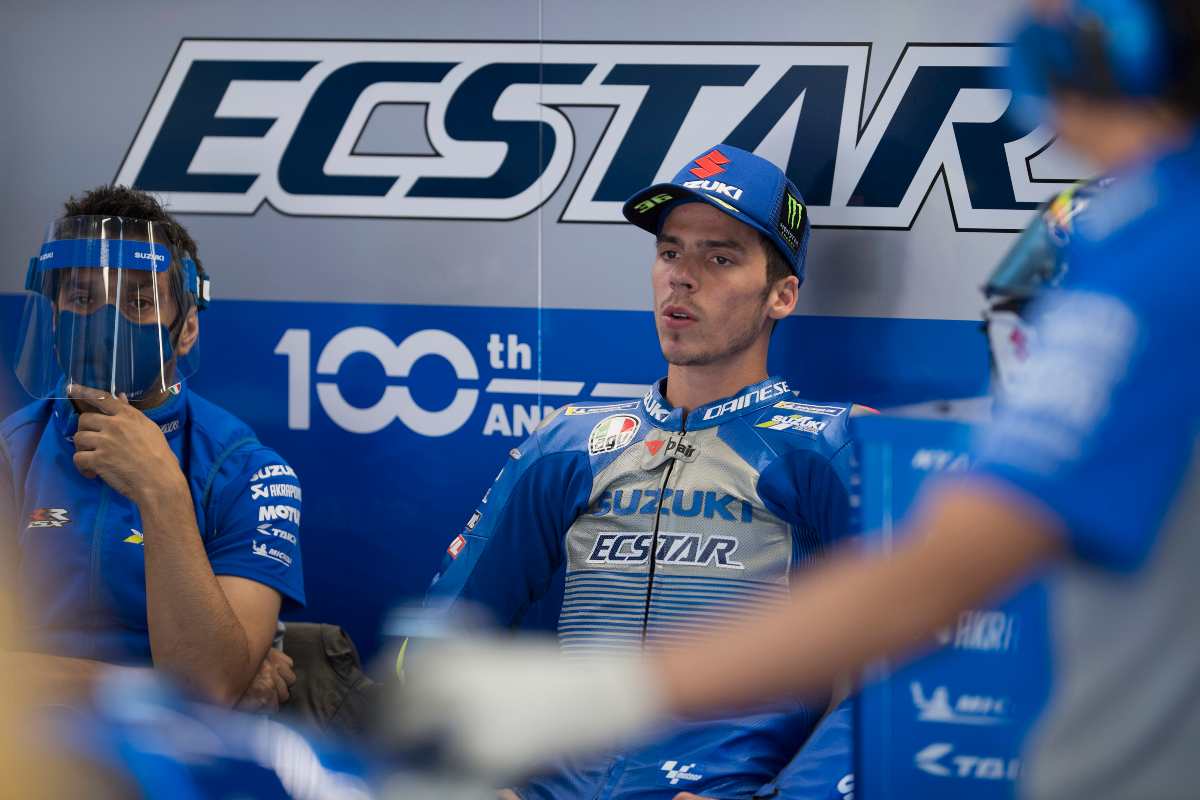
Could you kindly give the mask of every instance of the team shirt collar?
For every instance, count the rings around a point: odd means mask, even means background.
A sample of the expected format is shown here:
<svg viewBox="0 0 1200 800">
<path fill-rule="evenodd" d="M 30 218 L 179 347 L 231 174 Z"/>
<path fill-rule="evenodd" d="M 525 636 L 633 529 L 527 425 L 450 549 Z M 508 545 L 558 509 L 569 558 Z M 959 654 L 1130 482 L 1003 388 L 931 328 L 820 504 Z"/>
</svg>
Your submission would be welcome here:
<svg viewBox="0 0 1200 800">
<path fill-rule="evenodd" d="M 158 406 L 144 411 L 145 415 L 158 425 L 169 441 L 180 435 L 186 424 L 187 408 L 185 397 L 187 390 L 185 382 L 180 382 L 169 392 L 167 401 Z M 53 412 L 54 422 L 62 436 L 69 441 L 73 440 L 78 427 L 78 413 L 70 400 L 61 398 L 54 401 Z"/>
<path fill-rule="evenodd" d="M 787 382 L 775 375 L 761 382 L 744 387 L 732 395 L 693 409 L 686 419 L 686 427 L 688 431 L 715 426 L 735 417 L 769 405 L 790 392 Z M 665 397 L 666 377 L 654 384 L 644 397 L 642 403 L 642 410 L 657 427 L 668 430 L 680 430 L 683 426 L 684 418 L 682 409 L 672 407 Z"/>
</svg>

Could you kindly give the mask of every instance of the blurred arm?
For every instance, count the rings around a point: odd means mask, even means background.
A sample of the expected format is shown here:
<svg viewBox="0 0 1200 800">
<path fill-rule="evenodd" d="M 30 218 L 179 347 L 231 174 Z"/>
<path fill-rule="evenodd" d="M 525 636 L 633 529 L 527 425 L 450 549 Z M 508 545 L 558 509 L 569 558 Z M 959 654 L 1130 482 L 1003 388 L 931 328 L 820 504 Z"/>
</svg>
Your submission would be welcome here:
<svg viewBox="0 0 1200 800">
<path fill-rule="evenodd" d="M 1065 547 L 1060 523 L 1045 510 L 996 485 L 961 485 L 939 491 L 912 523 L 918 533 L 904 539 L 892 554 L 863 557 L 838 556 L 797 583 L 790 604 L 754 623 L 726 631 L 692 647 L 660 654 L 655 665 L 672 710 L 682 714 L 708 715 L 789 694 L 823 692 L 840 673 L 855 670 L 882 656 L 913 651 L 962 611 L 982 603 L 1039 564 L 1057 556 Z M 765 658 L 744 659 L 746 652 L 771 654 Z"/>
</svg>

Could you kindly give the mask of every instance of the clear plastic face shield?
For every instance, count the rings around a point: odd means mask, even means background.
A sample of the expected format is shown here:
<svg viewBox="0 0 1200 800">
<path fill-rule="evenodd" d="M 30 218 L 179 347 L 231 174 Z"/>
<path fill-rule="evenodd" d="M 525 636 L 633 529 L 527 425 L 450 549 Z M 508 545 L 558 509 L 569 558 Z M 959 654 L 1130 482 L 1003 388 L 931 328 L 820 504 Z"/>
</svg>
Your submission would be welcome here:
<svg viewBox="0 0 1200 800">
<path fill-rule="evenodd" d="M 993 392 L 998 398 L 1010 394 L 1026 374 L 1025 366 L 1037 344 L 1037 330 L 1026 314 L 1030 301 L 1059 287 L 1068 273 L 1068 262 L 1065 249 L 1074 231 L 1076 217 L 1085 211 L 1096 186 L 1082 185 L 1067 190 L 1054 197 L 1021 234 L 983 287 L 989 304 L 984 313 L 985 327 L 991 356 Z"/>
<path fill-rule="evenodd" d="M 71 216 L 51 223 L 39 254 L 31 260 L 26 279 L 27 299 L 14 362 L 17 375 L 24 388 L 35 398 L 63 398 L 97 393 L 107 396 L 125 395 L 132 401 L 150 399 L 175 390 L 179 382 L 194 373 L 198 363 L 196 311 L 207 302 L 207 282 L 198 277 L 195 264 L 174 250 L 161 223 L 110 216 Z"/>
</svg>

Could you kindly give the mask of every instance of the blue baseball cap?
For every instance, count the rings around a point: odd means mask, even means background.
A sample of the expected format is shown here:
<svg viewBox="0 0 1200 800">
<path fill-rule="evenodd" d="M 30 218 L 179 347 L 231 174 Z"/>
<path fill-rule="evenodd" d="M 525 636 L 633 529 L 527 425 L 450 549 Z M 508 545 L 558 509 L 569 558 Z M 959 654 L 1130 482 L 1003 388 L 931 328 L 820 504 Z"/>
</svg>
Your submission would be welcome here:
<svg viewBox="0 0 1200 800">
<path fill-rule="evenodd" d="M 655 184 L 633 195 L 623 206 L 623 214 L 628 221 L 654 234 L 658 234 L 668 212 L 683 202 L 705 202 L 762 233 L 781 253 L 801 282 L 805 276 L 805 258 L 811 228 L 806 207 L 798 190 L 781 169 L 769 161 L 750 152 L 723 143 L 705 150 L 681 169 L 670 183 Z"/>
</svg>

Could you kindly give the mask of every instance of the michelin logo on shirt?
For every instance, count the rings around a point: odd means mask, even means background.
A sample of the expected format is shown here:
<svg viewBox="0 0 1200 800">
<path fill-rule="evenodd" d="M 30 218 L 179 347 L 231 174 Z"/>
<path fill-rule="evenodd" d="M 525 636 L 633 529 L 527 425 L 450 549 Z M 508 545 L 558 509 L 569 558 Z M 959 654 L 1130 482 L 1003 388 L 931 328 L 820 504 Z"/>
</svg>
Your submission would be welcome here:
<svg viewBox="0 0 1200 800">
<path fill-rule="evenodd" d="M 260 543 L 256 540 L 252 540 L 252 553 L 257 556 L 270 559 L 282 564 L 290 568 L 292 564 L 292 557 L 283 551 L 273 547 L 268 547 L 267 543 Z"/>
<path fill-rule="evenodd" d="M 951 703 L 949 688 L 940 685 L 927 694 L 921 683 L 913 680 L 910 684 L 910 691 L 920 721 L 981 726 L 1005 725 L 1009 720 L 1006 716 L 1008 703 L 1004 699 L 985 695 L 961 694 Z"/>
</svg>

